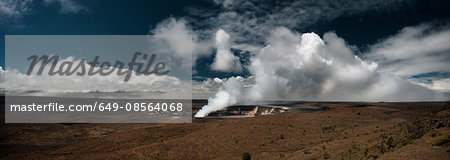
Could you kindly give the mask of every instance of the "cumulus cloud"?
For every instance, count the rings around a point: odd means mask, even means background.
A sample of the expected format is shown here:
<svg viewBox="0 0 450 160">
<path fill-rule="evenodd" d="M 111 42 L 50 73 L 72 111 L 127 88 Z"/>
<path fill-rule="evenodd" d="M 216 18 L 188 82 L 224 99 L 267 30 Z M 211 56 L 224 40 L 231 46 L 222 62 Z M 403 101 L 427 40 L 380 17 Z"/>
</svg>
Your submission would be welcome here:
<svg viewBox="0 0 450 160">
<path fill-rule="evenodd" d="M 193 90 L 193 96 L 195 97 L 202 98 L 206 98 L 213 95 L 218 91 L 223 89 L 224 84 L 227 80 L 232 78 L 240 83 L 241 83 L 243 89 L 249 88 L 255 84 L 255 78 L 254 76 L 250 76 L 245 78 L 240 76 L 235 76 L 237 77 L 221 78 L 207 78 L 206 80 L 202 81 L 193 81 L 193 86 L 192 84 Z"/>
<path fill-rule="evenodd" d="M 450 28 L 448 24 L 441 26 L 436 26 L 431 23 L 427 23 L 416 26 L 406 27 L 397 34 L 383 40 L 372 46 L 370 52 L 365 54 L 365 57 L 370 60 L 375 61 L 380 64 L 380 70 L 406 78 L 413 82 L 432 89 L 444 91 L 449 84 L 443 85 L 441 84 L 449 82 L 441 79 L 447 77 L 423 77 L 419 75 L 430 73 L 449 73 L 450 69 L 449 65 L 450 59 L 450 36 Z M 436 81 L 436 85 L 432 84 Z M 428 81 L 422 81 L 426 79 Z"/>
<path fill-rule="evenodd" d="M 191 59 L 194 64 L 198 56 L 210 54 L 213 46 L 209 40 L 200 40 L 195 32 L 189 27 L 184 19 L 168 18 L 157 25 L 157 27 L 151 31 L 152 36 L 149 40 L 150 46 L 156 46 L 153 48 L 157 48 L 159 53 L 163 53 L 174 54 L 178 57 Z M 193 64 L 187 64 L 188 66 Z"/>
<path fill-rule="evenodd" d="M 206 80 L 202 81 L 193 81 L 193 92 L 197 94 L 201 94 L 206 92 L 210 93 L 214 93 L 218 91 L 218 89 L 222 86 L 222 82 L 225 81 L 221 79 L 216 77 L 217 78 L 207 78 Z"/>
<path fill-rule="evenodd" d="M 354 54 L 354 50 L 341 38 L 332 32 L 324 34 L 323 39 L 314 33 L 308 33 L 300 34 L 283 27 L 275 28 L 267 39 L 268 45 L 260 50 L 255 56 L 251 57 L 251 62 L 249 69 L 255 80 L 253 86 L 244 89 L 241 82 L 231 78 L 224 82 L 224 87 L 218 91 L 214 97 L 208 99 L 208 104 L 202 108 L 196 116 L 202 117 L 213 111 L 223 109 L 230 105 L 243 102 L 252 102 L 257 103 L 262 100 L 286 99 L 305 100 L 328 100 L 351 101 L 411 101 L 444 99 L 434 92 L 422 86 L 413 84 L 397 76 L 377 70 L 377 63 L 365 61 Z"/>
<path fill-rule="evenodd" d="M 216 39 L 216 55 L 214 59 L 214 61 L 211 66 L 212 69 L 215 70 L 226 72 L 242 72 L 242 68 L 239 59 L 239 57 L 235 56 L 230 50 L 230 46 L 229 41 L 230 37 L 224 30 L 220 29 L 216 32 L 215 41 Z"/>
<path fill-rule="evenodd" d="M 332 62 L 322 57 L 318 54 L 324 44 L 320 37 L 312 33 L 308 33 L 301 35 L 292 32 L 286 28 L 281 27 L 274 30 L 270 37 L 268 39 L 269 45 L 264 48 L 254 57 L 251 58 L 250 72 L 255 75 L 256 84 L 252 89 L 250 98 L 254 100 L 260 100 L 264 98 L 268 98 L 275 99 L 288 96 L 289 93 L 298 90 L 300 95 L 308 97 L 316 95 L 321 91 L 323 86 L 321 84 L 332 74 L 329 66 Z"/>
<path fill-rule="evenodd" d="M 394 100 L 416 100 L 415 98 L 420 97 L 423 99 L 435 99 L 434 94 L 423 87 L 415 87 L 415 96 L 405 96 L 402 92 L 410 89 L 412 84 L 388 74 L 377 72 L 377 63 L 364 61 L 354 54 L 352 47 L 347 45 L 345 41 L 334 33 L 327 33 L 323 36 L 323 40 L 317 35 L 313 33 L 298 34 L 285 28 L 276 28 L 268 39 L 269 45 L 264 48 L 254 57 L 252 57 L 251 71 L 255 76 L 256 82 L 250 92 L 253 97 L 248 97 L 256 100 L 286 98 L 317 100 L 328 100 L 332 99 L 347 100 L 364 100 L 371 101 Z M 390 85 L 397 86 L 396 89 L 380 90 L 383 85 Z"/>
<path fill-rule="evenodd" d="M 4 88 L 6 93 L 9 95 L 14 95 L 59 96 L 70 93 L 94 93 L 98 92 L 103 93 L 118 93 L 119 98 L 125 98 L 126 93 L 137 93 L 139 94 L 134 94 L 129 98 L 154 98 L 160 96 L 160 98 L 169 97 L 178 97 L 184 94 L 190 94 L 191 86 L 191 80 L 183 81 L 176 77 L 167 75 L 159 76 L 152 74 L 145 76 L 144 75 L 136 76 L 134 70 L 132 73 L 133 75 L 128 82 L 124 82 L 125 75 L 117 75 L 117 69 L 111 75 L 103 76 L 98 74 L 91 76 L 86 75 L 82 76 L 78 76 L 75 74 L 69 76 L 63 75 L 65 76 L 56 75 L 52 76 L 48 75 L 50 68 L 52 64 L 47 64 L 42 73 L 42 75 L 35 75 L 41 65 L 39 62 L 34 68 L 34 72 L 30 75 L 24 74 L 14 69 L 6 69 L 0 68 L 0 88 Z M 61 64 L 66 61 L 74 63 L 74 66 L 80 63 L 80 59 L 75 60 L 72 56 L 59 60 L 56 66 L 56 69 L 60 68 Z M 84 64 L 89 70 L 90 65 L 84 62 Z M 98 70 L 100 68 L 96 66 L 94 70 Z M 81 72 L 81 68 L 78 68 L 77 72 Z M 84 96 L 89 97 L 89 95 Z"/>
</svg>

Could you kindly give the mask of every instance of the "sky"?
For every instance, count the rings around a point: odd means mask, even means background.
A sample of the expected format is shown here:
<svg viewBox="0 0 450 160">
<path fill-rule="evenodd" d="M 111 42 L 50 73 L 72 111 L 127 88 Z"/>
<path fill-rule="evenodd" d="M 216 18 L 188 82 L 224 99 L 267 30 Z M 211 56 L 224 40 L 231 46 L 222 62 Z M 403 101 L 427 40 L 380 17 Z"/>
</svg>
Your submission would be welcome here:
<svg viewBox="0 0 450 160">
<path fill-rule="evenodd" d="M 0 57 L 6 56 L 4 35 L 173 35 L 164 40 L 177 53 L 188 47 L 193 50 L 193 70 L 194 90 L 208 92 L 204 98 L 225 96 L 228 100 L 221 103 L 228 105 L 235 103 L 265 99 L 336 100 L 383 100 L 400 101 L 423 100 L 448 100 L 450 95 L 450 25 L 450 2 L 443 0 L 363 0 L 359 1 L 343 0 L 328 1 L 324 0 L 249 1 L 229 0 L 184 0 L 150 1 L 138 0 L 133 2 L 114 0 L 26 0 L 20 1 L 0 0 Z M 4 57 L 0 64 L 5 69 Z"/>
</svg>

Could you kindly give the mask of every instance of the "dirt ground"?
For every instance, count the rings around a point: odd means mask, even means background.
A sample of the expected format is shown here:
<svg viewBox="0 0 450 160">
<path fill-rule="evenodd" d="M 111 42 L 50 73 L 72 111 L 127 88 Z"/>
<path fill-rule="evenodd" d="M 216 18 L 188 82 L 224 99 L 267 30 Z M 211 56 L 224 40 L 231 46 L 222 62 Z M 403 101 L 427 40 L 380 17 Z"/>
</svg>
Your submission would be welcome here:
<svg viewBox="0 0 450 160">
<path fill-rule="evenodd" d="M 319 103 L 329 110 L 312 113 L 292 113 L 235 119 L 215 119 L 209 118 L 193 119 L 193 123 L 187 124 L 7 124 L 1 123 L 0 159 L 242 159 L 243 154 L 248 152 L 252 159 L 422 159 L 450 159 L 450 108 L 449 103 Z M 303 105 L 317 105 L 316 102 Z"/>
</svg>

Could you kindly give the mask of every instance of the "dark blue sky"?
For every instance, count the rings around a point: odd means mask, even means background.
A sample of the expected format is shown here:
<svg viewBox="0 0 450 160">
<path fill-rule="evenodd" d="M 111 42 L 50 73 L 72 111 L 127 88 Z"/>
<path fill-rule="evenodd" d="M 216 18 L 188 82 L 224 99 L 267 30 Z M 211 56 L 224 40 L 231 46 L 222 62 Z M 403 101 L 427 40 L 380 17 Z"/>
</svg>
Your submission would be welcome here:
<svg viewBox="0 0 450 160">
<path fill-rule="evenodd" d="M 150 29 L 163 20 L 171 16 L 183 16 L 185 13 L 184 9 L 189 6 L 194 5 L 203 5 L 203 2 L 195 2 L 187 0 L 177 0 L 161 1 L 157 3 L 153 1 L 141 0 L 136 0 L 132 2 L 121 0 L 109 0 L 105 1 L 97 0 L 76 1 L 90 10 L 86 12 L 64 14 L 60 13 L 58 5 L 52 5 L 48 6 L 42 3 L 34 2 L 32 6 L 33 11 L 25 16 L 12 22 L 0 25 L 1 43 L 0 47 L 2 60 L 0 65 L 4 67 L 4 35 L 142 35 L 149 34 Z"/>
<path fill-rule="evenodd" d="M 217 9 L 218 6 L 211 2 L 200 0 L 177 0 L 155 1 L 137 0 L 133 1 L 115 0 L 87 0 L 83 1 L 77 1 L 80 5 L 85 6 L 88 10 L 87 12 L 69 13 L 60 13 L 60 9 L 58 5 L 52 5 L 44 4 L 39 1 L 32 2 L 32 9 L 28 14 L 16 19 L 4 22 L 0 26 L 0 32 L 1 36 L 0 47 L 1 66 L 5 66 L 4 57 L 4 35 L 141 35 L 146 34 L 160 22 L 169 17 L 182 17 L 189 16 L 188 8 L 192 8 Z M 414 1 L 410 7 L 393 9 L 388 11 L 370 11 L 359 14 L 355 14 L 343 15 L 332 20 L 321 20 L 315 24 L 306 27 L 296 28 L 291 28 L 299 32 L 315 32 L 321 35 L 325 32 L 334 31 L 351 45 L 356 45 L 359 49 L 364 50 L 370 45 L 380 40 L 396 33 L 406 26 L 411 26 L 426 22 L 439 21 L 447 21 L 450 17 L 450 7 L 449 3 L 443 0 L 435 1 Z M 197 76 L 216 77 L 227 77 L 234 74 L 227 74 L 210 71 L 207 66 L 212 63 L 213 55 L 204 57 L 200 57 L 196 66 Z M 248 57 L 248 55 L 239 55 L 241 56 Z"/>
</svg>

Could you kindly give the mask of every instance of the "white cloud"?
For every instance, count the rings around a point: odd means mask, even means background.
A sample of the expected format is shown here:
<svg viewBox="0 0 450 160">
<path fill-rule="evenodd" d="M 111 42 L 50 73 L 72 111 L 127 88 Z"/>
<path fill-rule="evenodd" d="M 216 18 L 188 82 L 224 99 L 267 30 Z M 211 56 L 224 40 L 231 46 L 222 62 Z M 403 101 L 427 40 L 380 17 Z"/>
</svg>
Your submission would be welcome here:
<svg viewBox="0 0 450 160">
<path fill-rule="evenodd" d="M 380 97 L 374 96 L 378 94 L 371 94 L 378 91 L 372 89 L 372 86 L 381 82 L 380 75 L 376 70 L 377 64 L 370 62 L 365 62 L 355 55 L 350 47 L 343 40 L 333 33 L 326 33 L 323 41 L 318 35 L 311 33 L 298 34 L 285 28 L 277 28 L 271 34 L 268 39 L 269 45 L 264 48 L 252 58 L 252 62 L 250 66 L 251 73 L 255 75 L 256 83 L 252 88 L 249 98 L 254 100 L 288 98 L 310 100 L 328 100 L 337 97 L 341 100 L 366 100 L 375 101 L 382 100 L 389 97 L 382 95 Z M 345 95 L 345 97 L 340 97 L 340 95 Z"/>
<path fill-rule="evenodd" d="M 211 69 L 226 72 L 235 72 L 237 73 L 242 72 L 242 68 L 239 59 L 239 57 L 235 56 L 230 50 L 230 46 L 229 41 L 230 37 L 224 30 L 220 29 L 216 32 L 216 38 L 215 36 L 216 44 L 216 55 L 214 59 L 214 61 L 211 66 Z"/>
<path fill-rule="evenodd" d="M 192 17 L 199 18 L 193 21 L 198 26 L 206 26 L 213 29 L 220 28 L 226 30 L 229 35 L 234 38 L 235 42 L 231 48 L 248 50 L 249 51 L 257 51 L 254 46 L 260 46 L 265 42 L 265 38 L 270 34 L 272 29 L 281 26 L 291 29 L 296 28 L 305 28 L 323 21 L 330 21 L 342 15 L 349 15 L 361 13 L 367 11 L 380 11 L 411 7 L 414 2 L 406 0 L 399 0 L 395 1 L 389 0 L 361 0 L 357 1 L 343 0 L 330 1 L 328 0 L 312 0 L 290 1 L 279 1 L 263 2 L 243 0 L 215 0 L 215 3 L 219 5 L 219 10 L 202 9 L 200 8 L 190 9 Z M 215 30 L 208 30 L 208 32 L 215 32 Z"/>
<path fill-rule="evenodd" d="M 178 57 L 183 58 L 183 57 L 191 59 L 194 64 L 198 56 L 210 54 L 212 48 L 212 44 L 209 40 L 200 41 L 196 33 L 189 28 L 184 19 L 169 18 L 165 20 L 158 24 L 156 28 L 152 30 L 153 37 L 149 40 L 150 46 L 157 46 L 156 48 L 161 50 L 157 52 L 164 52 L 174 54 Z M 188 64 L 185 66 L 192 65 L 193 64 Z"/>
<path fill-rule="evenodd" d="M 50 4 L 56 4 L 60 6 L 60 12 L 66 14 L 73 13 L 77 13 L 83 11 L 88 11 L 88 9 L 87 8 L 72 0 L 45 0 L 45 3 L 49 5 Z"/>
<path fill-rule="evenodd" d="M 450 92 L 450 78 L 443 78 L 445 79 L 434 80 L 433 83 L 428 86 L 429 85 L 425 86 L 435 90 L 439 90 L 443 92 Z"/>
<path fill-rule="evenodd" d="M 375 45 L 373 48 L 375 54 L 379 54 L 385 56 L 387 60 L 405 59 L 426 54 L 433 52 L 445 51 L 449 49 L 448 44 L 449 40 L 448 35 L 450 34 L 448 30 L 445 30 L 428 34 L 423 33 L 431 28 L 431 26 L 423 24 L 418 26 L 410 27 L 406 27 L 401 30 L 398 34 L 391 37 L 385 40 L 381 43 Z"/>
<path fill-rule="evenodd" d="M 31 9 L 30 6 L 32 2 L 32 0 L 25 0 L 21 1 L 11 0 L 0 0 L 0 23 L 4 23 L 9 19 L 16 19 L 21 17 L 26 14 L 28 14 Z"/>
<path fill-rule="evenodd" d="M 418 26 L 406 27 L 397 34 L 390 37 L 372 46 L 369 53 L 365 53 L 365 57 L 370 60 L 379 62 L 380 70 L 409 79 L 409 81 L 422 85 L 434 90 L 443 91 L 450 84 L 442 85 L 444 83 L 448 83 L 448 81 L 444 81 L 439 78 L 440 77 L 426 78 L 432 81 L 426 81 L 418 80 L 419 77 L 412 78 L 412 76 L 429 73 L 446 73 L 450 72 L 449 62 L 450 64 L 450 27 L 446 25 L 442 27 L 436 27 L 431 24 L 423 24 Z M 434 85 L 433 83 L 439 83 Z"/>
<path fill-rule="evenodd" d="M 23 25 L 14 25 L 17 23 L 16 21 L 29 14 L 35 10 L 34 6 L 38 6 L 36 4 L 42 1 L 30 0 L 0 0 L 0 24 L 7 24 L 12 25 L 15 27 L 20 26 L 18 27 L 23 27 Z M 60 13 L 67 14 L 74 14 L 85 11 L 88 11 L 88 8 L 72 0 L 46 0 L 41 3 L 48 5 L 46 6 L 55 4 L 59 6 L 60 10 L 59 9 Z"/>
<path fill-rule="evenodd" d="M 434 90 L 445 93 L 446 92 L 450 92 L 450 78 L 438 78 L 434 77 L 430 78 L 426 77 L 428 78 L 419 78 L 409 79 L 412 83 Z"/>
<path fill-rule="evenodd" d="M 184 95 L 189 96 L 192 88 L 190 80 L 184 81 L 176 77 L 167 75 L 159 76 L 152 74 L 146 76 L 142 75 L 136 76 L 133 70 L 132 76 L 128 82 L 124 82 L 125 75 L 117 75 L 117 70 L 111 74 L 106 76 L 102 76 L 98 74 L 91 76 L 78 76 L 74 74 L 70 76 L 62 76 L 56 75 L 52 76 L 48 75 L 51 64 L 47 64 L 42 75 L 35 75 L 40 66 L 40 63 L 35 66 L 34 72 L 30 76 L 13 69 L 4 70 L 0 67 L 0 88 L 4 88 L 8 95 L 14 95 L 57 96 L 61 96 L 65 94 L 69 94 L 69 96 L 80 93 L 86 93 L 86 95 L 81 94 L 81 96 L 91 98 L 88 93 L 104 92 L 109 93 L 105 96 L 114 96 L 114 93 L 118 93 L 118 98 L 127 98 L 126 95 L 130 94 L 132 98 L 156 98 L 179 97 Z M 68 57 L 65 59 L 60 59 L 55 67 L 58 68 L 65 61 L 74 62 L 74 65 L 78 64 L 81 60 L 76 60 L 72 57 Z M 89 64 L 85 63 L 85 67 L 89 67 Z M 96 66 L 94 70 L 98 70 L 100 68 Z M 76 71 L 81 72 L 81 68 Z"/>
</svg>

